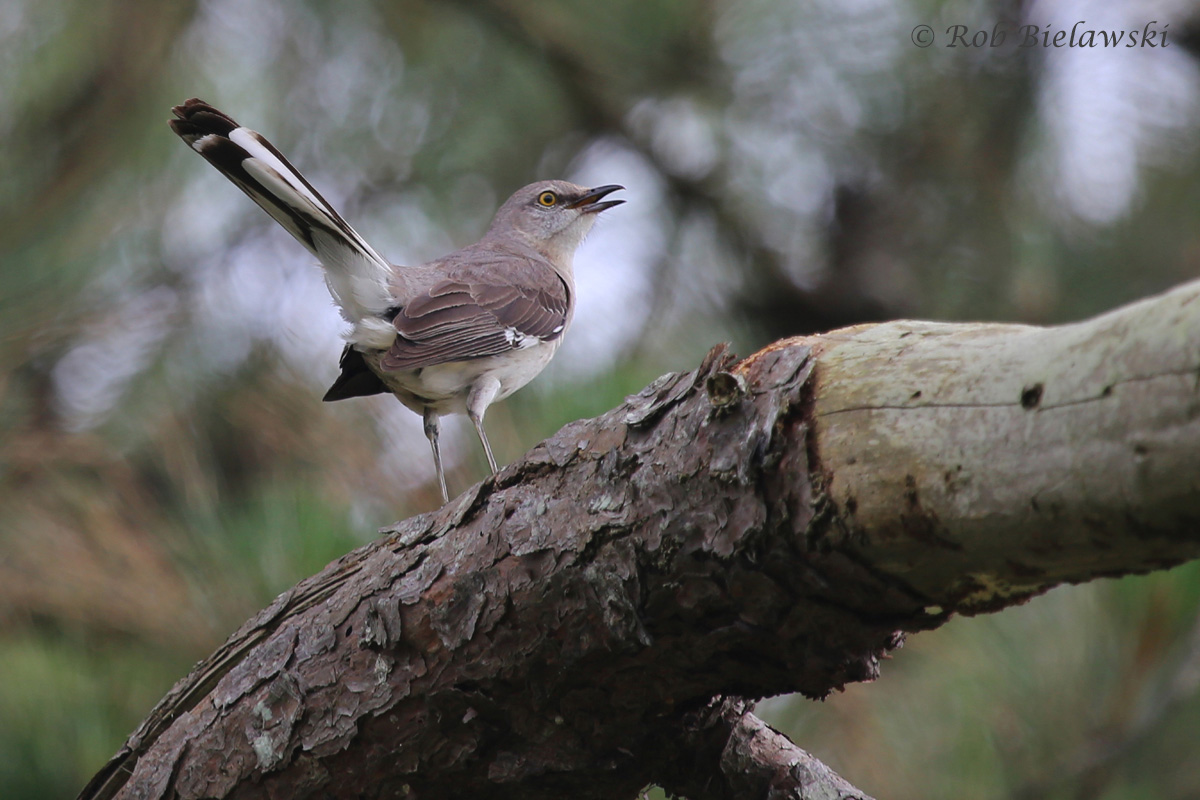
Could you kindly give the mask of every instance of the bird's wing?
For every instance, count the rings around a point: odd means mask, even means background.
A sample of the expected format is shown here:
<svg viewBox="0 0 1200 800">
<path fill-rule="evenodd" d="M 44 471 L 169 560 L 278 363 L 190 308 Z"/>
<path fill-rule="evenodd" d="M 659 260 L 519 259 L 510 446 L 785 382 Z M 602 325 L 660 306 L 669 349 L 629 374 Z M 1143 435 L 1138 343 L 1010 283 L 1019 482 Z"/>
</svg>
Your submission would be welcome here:
<svg viewBox="0 0 1200 800">
<path fill-rule="evenodd" d="M 502 259 L 492 262 L 477 262 L 453 271 L 398 309 L 393 323 L 399 335 L 382 360 L 382 367 L 387 371 L 407 370 L 501 354 L 560 338 L 569 320 L 570 291 L 563 279 L 547 264 L 520 259 Z"/>
</svg>

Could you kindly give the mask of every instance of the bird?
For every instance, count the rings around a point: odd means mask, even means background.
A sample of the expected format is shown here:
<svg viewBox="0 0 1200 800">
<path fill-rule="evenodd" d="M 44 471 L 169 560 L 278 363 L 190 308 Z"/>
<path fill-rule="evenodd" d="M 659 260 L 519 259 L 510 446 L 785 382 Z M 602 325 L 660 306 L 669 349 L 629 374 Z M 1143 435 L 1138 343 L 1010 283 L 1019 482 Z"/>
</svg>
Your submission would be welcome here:
<svg viewBox="0 0 1200 800">
<path fill-rule="evenodd" d="M 443 503 L 449 500 L 439 440 L 441 416 L 466 413 L 477 432 L 493 476 L 499 470 L 483 425 L 487 407 L 523 387 L 543 370 L 558 349 L 572 321 L 576 302 L 572 257 L 601 212 L 625 202 L 605 197 L 625 187 L 612 184 L 588 188 L 561 180 L 541 180 L 518 189 L 501 206 L 479 241 L 421 265 L 394 266 L 370 246 L 266 138 L 204 101 L 194 97 L 175 107 L 169 124 L 175 134 L 250 197 L 320 261 L 331 296 L 349 327 L 339 364 L 341 372 L 322 399 L 327 402 L 391 392 L 403 405 L 422 416 L 424 432 L 430 443 Z"/>
</svg>

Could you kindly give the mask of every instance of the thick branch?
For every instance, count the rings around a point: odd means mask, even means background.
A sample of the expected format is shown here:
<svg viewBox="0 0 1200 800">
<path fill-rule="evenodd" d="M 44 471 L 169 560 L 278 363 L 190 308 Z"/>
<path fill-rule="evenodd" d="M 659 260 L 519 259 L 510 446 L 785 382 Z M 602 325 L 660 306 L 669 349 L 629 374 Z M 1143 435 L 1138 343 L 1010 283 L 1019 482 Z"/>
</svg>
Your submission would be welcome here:
<svg viewBox="0 0 1200 800">
<path fill-rule="evenodd" d="M 1147 570 L 1197 557 L 1200 394 L 1200 283 L 1087 322 L 1062 328 L 896 323 L 783 342 L 736 364 L 718 347 L 695 373 L 665 376 L 603 418 L 571 424 L 516 463 L 437 512 L 408 520 L 281 596 L 171 692 L 82 797 L 629 797 L 649 781 L 704 797 L 735 796 L 739 787 L 769 785 L 805 797 L 798 753 L 737 706 L 712 706 L 712 697 L 756 698 L 795 690 L 814 697 L 877 674 L 877 659 L 907 632 L 938 625 L 953 611 L 995 609 L 1062 582 Z M 833 776 L 819 783 L 828 796 L 856 794 Z"/>
<path fill-rule="evenodd" d="M 1193 283 L 1091 320 L 1057 328 L 900 322 L 848 329 L 814 339 L 819 385 L 815 395 L 815 443 L 839 517 L 833 542 L 932 602 L 961 611 L 996 609 L 1061 583 L 1163 568 L 1194 557 L 1200 538 L 1200 284 Z"/>
</svg>

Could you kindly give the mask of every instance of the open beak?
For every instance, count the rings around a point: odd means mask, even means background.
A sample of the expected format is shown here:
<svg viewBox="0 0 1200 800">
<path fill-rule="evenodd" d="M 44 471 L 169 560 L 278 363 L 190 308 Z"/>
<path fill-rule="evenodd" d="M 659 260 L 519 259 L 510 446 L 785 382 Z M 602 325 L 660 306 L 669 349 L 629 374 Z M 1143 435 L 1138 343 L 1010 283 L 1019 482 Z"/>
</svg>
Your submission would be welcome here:
<svg viewBox="0 0 1200 800">
<path fill-rule="evenodd" d="M 566 207 L 573 209 L 579 209 L 586 213 L 595 213 L 622 204 L 625 200 L 611 200 L 601 202 L 602 198 L 613 192 L 626 188 L 619 185 L 605 185 L 590 190 Z"/>
</svg>

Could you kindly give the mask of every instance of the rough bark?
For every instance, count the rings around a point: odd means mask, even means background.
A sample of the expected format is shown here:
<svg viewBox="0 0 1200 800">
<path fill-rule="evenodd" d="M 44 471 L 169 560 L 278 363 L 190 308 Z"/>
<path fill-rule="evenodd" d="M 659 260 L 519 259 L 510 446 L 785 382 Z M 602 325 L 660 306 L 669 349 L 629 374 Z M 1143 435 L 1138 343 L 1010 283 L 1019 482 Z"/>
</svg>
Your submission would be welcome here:
<svg viewBox="0 0 1200 800">
<path fill-rule="evenodd" d="M 631 797 L 650 781 L 692 797 L 852 797 L 860 794 L 747 713 L 745 701 L 789 691 L 816 697 L 877 674 L 878 659 L 908 632 L 934 627 L 953 613 L 1000 609 L 1059 583 L 1165 567 L 1200 555 L 1200 391 L 1200 283 L 1090 321 L 1060 328 L 898 322 L 781 342 L 737 363 L 719 347 L 692 373 L 666 375 L 610 414 L 573 424 L 441 510 L 405 521 L 282 595 L 170 693 L 80 797 Z"/>
<path fill-rule="evenodd" d="M 750 713 L 751 702 L 738 698 L 721 698 L 685 718 L 675 760 L 660 762 L 656 780 L 670 788 L 673 795 L 704 800 L 745 800 L 749 798 L 764 798 L 768 800 L 872 800 L 827 767 Z"/>
</svg>

